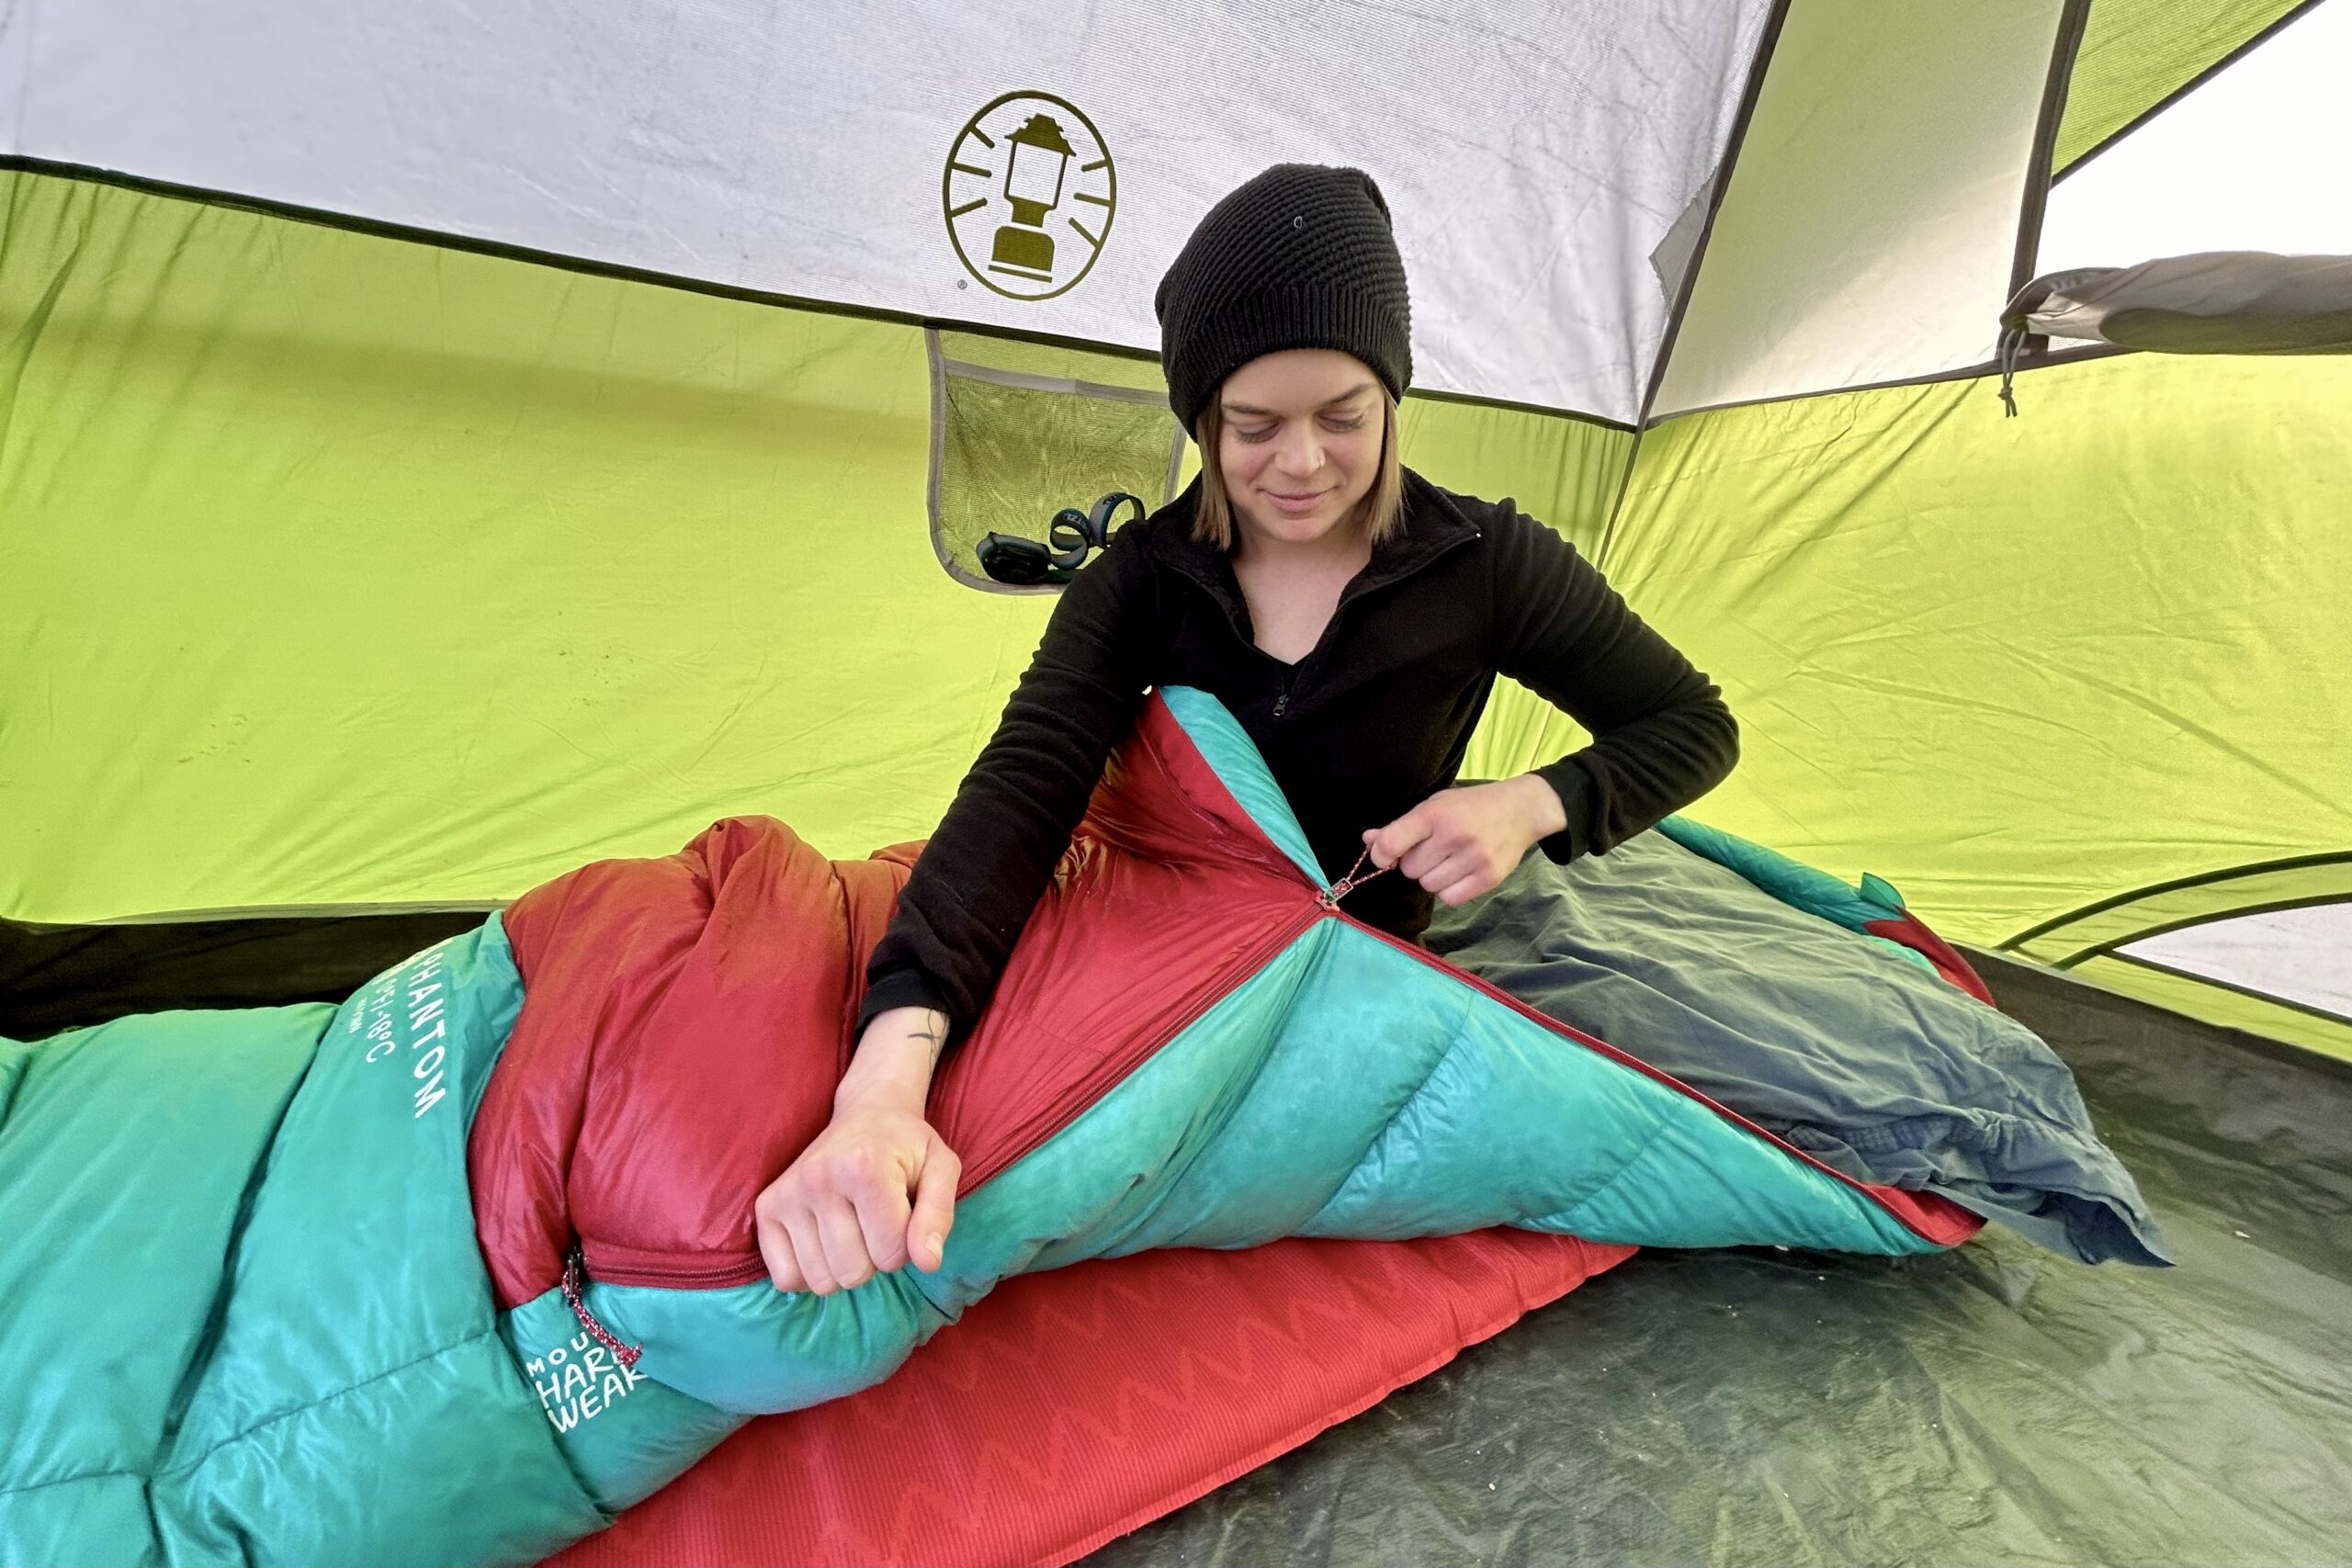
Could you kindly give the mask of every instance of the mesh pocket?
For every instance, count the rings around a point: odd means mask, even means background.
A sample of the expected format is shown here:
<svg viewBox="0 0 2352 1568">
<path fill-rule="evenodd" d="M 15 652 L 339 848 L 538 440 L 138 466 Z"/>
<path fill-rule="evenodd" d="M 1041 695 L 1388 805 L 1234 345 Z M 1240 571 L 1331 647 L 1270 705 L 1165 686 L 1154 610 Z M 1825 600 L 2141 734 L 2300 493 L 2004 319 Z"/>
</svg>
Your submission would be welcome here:
<svg viewBox="0 0 2352 1568">
<path fill-rule="evenodd" d="M 1155 364 L 1125 357 L 935 332 L 927 333 L 933 368 L 933 435 L 929 513 L 934 551 L 950 576 L 970 587 L 1006 592 L 1050 592 L 1050 587 L 1017 587 L 988 579 L 976 556 L 981 537 L 992 531 L 1044 541 L 1052 516 L 1066 506 L 1086 511 L 1106 491 L 1125 491 L 1154 510 L 1171 497 L 1184 441 L 1166 401 Z"/>
</svg>

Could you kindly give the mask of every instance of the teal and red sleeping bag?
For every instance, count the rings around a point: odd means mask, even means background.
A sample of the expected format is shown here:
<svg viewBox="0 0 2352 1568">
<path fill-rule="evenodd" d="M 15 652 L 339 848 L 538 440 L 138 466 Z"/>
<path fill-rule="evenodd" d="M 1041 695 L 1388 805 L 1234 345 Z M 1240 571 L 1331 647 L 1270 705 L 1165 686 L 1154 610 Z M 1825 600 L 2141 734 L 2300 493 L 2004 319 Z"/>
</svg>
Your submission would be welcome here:
<svg viewBox="0 0 2352 1568">
<path fill-rule="evenodd" d="M 1661 1075 L 1344 914 L 1246 735 L 1211 698 L 1174 689 L 1158 695 L 1113 763 L 984 1020 L 934 1086 L 932 1119 L 965 1162 L 956 1224 L 939 1274 L 903 1270 L 827 1298 L 771 1289 L 751 1233 L 751 1198 L 821 1125 L 849 1043 L 865 956 L 885 926 L 910 854 L 831 863 L 768 818 L 722 821 L 672 858 L 591 864 L 383 975 L 342 1006 L 153 1014 L 0 1051 L 0 1562 L 527 1562 L 600 1528 L 758 1413 L 806 1407 L 875 1383 L 1007 1277 L 1158 1247 L 1244 1247 L 1286 1236 L 1414 1238 L 1510 1225 L 1601 1243 L 1686 1247 L 1757 1243 L 1899 1255 L 1957 1244 L 1980 1223 L 1939 1197 L 1868 1186 L 1832 1172 Z"/>
</svg>

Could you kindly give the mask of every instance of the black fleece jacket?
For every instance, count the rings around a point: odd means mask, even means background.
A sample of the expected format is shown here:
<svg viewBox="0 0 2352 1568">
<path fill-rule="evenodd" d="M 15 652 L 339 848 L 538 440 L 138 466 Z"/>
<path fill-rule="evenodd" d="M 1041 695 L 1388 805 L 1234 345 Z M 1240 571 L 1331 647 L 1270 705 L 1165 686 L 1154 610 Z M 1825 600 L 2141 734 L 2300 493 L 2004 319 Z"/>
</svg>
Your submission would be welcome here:
<svg viewBox="0 0 2352 1568">
<path fill-rule="evenodd" d="M 1329 878 L 1344 876 L 1361 855 L 1363 829 L 1385 825 L 1454 781 L 1498 672 L 1514 678 L 1571 716 L 1595 737 L 1591 744 L 1537 770 L 1558 792 L 1567 826 L 1539 846 L 1556 862 L 1606 851 L 1696 798 L 1725 776 L 1737 756 L 1736 727 L 1716 687 L 1637 615 L 1566 540 L 1513 506 L 1449 492 L 1407 468 L 1403 521 L 1345 590 L 1317 647 L 1291 666 L 1255 647 L 1247 606 L 1227 555 L 1191 537 L 1199 483 L 1150 517 L 1124 528 L 1063 592 L 1029 668 L 912 872 L 888 932 L 872 953 L 859 1027 L 887 1008 L 920 1004 L 944 1010 L 956 1037 L 975 1021 L 1084 811 L 1105 762 L 1153 686 L 1193 685 L 1220 698 L 1261 749 Z M 1345 908 L 1372 925 L 1413 939 L 1428 925 L 1433 897 L 1393 874 L 1348 894 Z"/>
</svg>

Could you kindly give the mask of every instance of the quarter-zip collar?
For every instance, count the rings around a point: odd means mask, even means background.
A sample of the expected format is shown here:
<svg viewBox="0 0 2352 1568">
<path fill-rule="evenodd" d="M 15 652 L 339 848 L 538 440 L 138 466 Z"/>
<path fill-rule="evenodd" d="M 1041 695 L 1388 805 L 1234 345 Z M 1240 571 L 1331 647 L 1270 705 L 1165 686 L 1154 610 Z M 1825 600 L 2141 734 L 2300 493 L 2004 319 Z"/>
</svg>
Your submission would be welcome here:
<svg viewBox="0 0 2352 1568">
<path fill-rule="evenodd" d="M 1399 527 L 1374 545 L 1366 565 L 1341 592 L 1339 606 L 1408 578 L 1457 547 L 1481 536 L 1481 529 L 1447 493 L 1408 468 L 1402 469 L 1404 503 Z M 1247 608 L 1228 553 L 1194 538 L 1192 530 L 1200 498 L 1200 480 L 1197 474 L 1190 486 L 1157 515 L 1153 544 L 1165 561 L 1208 591 L 1224 608 L 1238 635 Z"/>
</svg>

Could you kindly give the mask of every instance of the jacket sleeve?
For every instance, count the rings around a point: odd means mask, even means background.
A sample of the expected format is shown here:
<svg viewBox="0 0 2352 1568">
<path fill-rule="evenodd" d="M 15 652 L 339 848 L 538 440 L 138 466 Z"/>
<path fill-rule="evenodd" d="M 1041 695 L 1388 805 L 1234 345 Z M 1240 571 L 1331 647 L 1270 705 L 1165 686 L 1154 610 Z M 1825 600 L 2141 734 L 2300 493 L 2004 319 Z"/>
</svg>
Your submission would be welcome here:
<svg viewBox="0 0 2352 1568">
<path fill-rule="evenodd" d="M 1553 784 L 1566 813 L 1566 828 L 1539 843 L 1556 863 L 1607 851 L 1702 795 L 1728 774 L 1738 756 L 1737 728 L 1717 687 L 1638 615 L 1567 540 L 1504 501 L 1487 525 L 1495 667 L 1568 714 L 1593 736 L 1590 745 L 1533 770 Z"/>
<path fill-rule="evenodd" d="M 951 1039 L 960 1038 L 977 1020 L 1083 813 L 1111 750 L 1126 733 L 1140 708 L 1156 628 L 1155 590 L 1141 542 L 1130 528 L 1114 534 L 1107 548 L 1062 592 L 1033 660 L 1007 704 L 996 730 L 963 780 L 946 813 L 917 859 L 888 928 L 870 956 L 858 1031 L 881 1011 L 908 1004 L 933 1007 L 948 1015 Z"/>
</svg>

